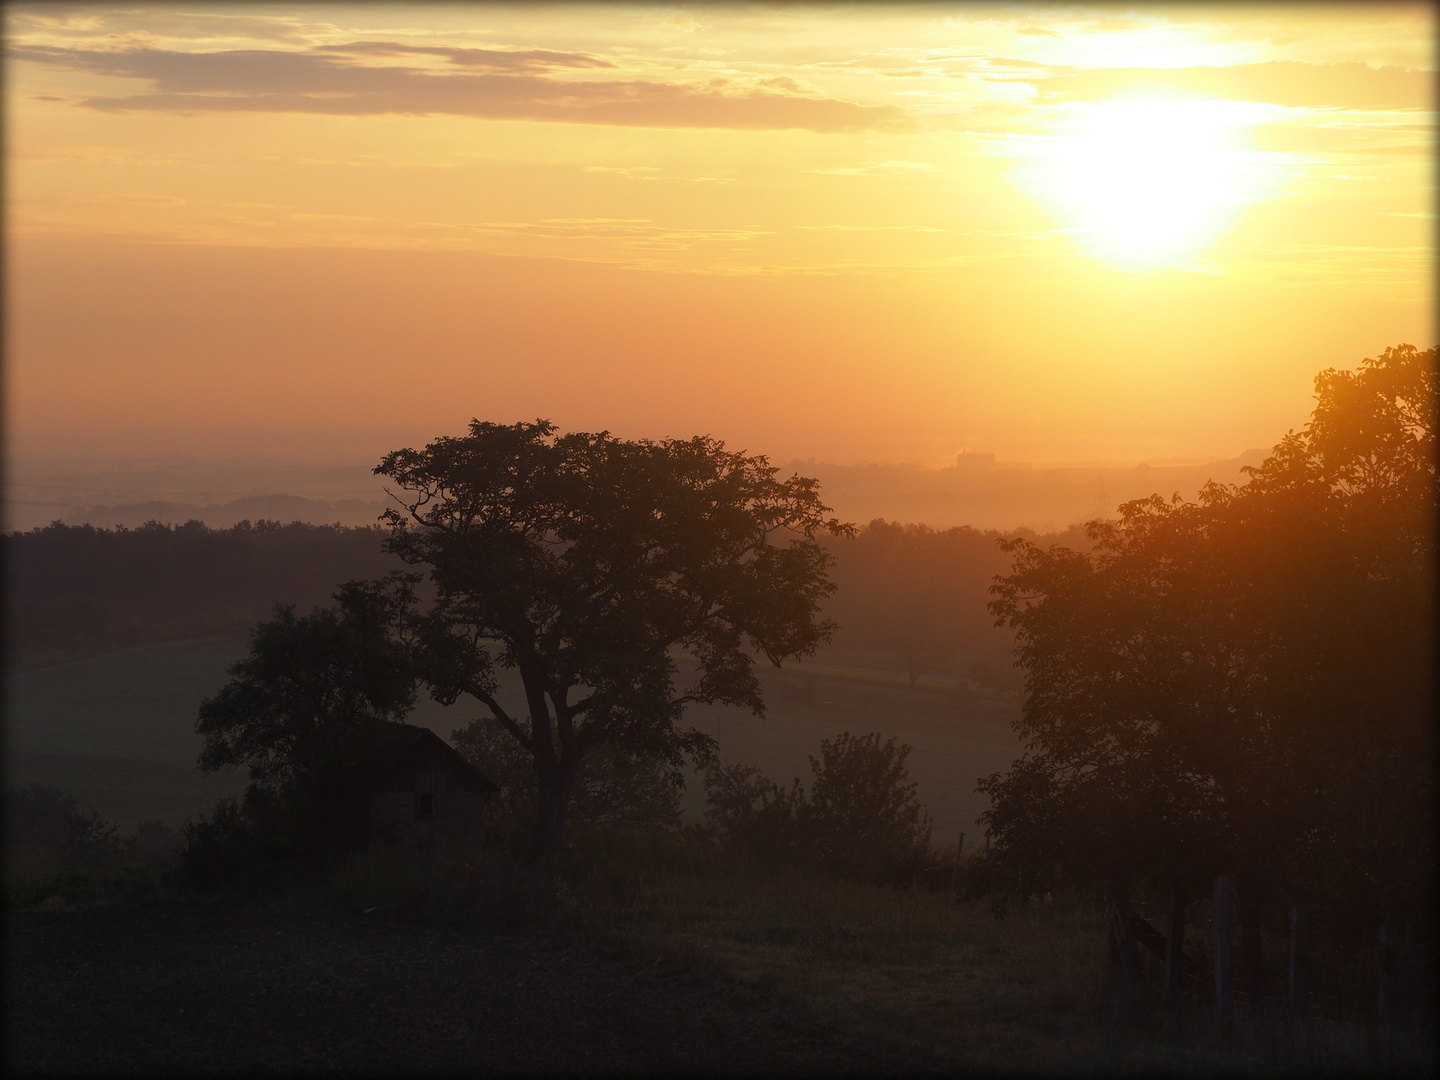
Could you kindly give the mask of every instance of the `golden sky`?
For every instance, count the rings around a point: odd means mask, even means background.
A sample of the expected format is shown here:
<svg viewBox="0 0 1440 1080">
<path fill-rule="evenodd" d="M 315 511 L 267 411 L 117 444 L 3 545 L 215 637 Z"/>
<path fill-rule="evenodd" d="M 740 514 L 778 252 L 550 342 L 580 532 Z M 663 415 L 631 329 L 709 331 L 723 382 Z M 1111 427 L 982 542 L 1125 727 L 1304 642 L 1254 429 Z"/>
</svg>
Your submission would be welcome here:
<svg viewBox="0 0 1440 1080">
<path fill-rule="evenodd" d="M 1160 462 L 1234 456 L 1306 421 L 1313 375 L 1403 342 L 1434 344 L 1434 17 L 1428 6 L 769 5 L 225 6 L 6 7 L 7 435 L 12 456 L 283 454 L 369 461 L 393 446 L 460 431 L 468 419 L 534 419 L 635 437 L 708 434 L 779 460 L 947 462 L 966 447 L 1028 461 Z"/>
</svg>

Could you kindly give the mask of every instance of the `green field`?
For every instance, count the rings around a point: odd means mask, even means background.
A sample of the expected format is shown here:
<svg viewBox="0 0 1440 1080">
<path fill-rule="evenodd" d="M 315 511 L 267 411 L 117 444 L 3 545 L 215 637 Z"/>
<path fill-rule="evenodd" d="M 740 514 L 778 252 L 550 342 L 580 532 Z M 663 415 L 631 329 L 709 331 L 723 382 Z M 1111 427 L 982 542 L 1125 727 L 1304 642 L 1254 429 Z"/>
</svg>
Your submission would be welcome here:
<svg viewBox="0 0 1440 1080">
<path fill-rule="evenodd" d="M 244 786 L 243 774 L 203 776 L 194 766 L 201 744 L 193 729 L 198 704 L 224 684 L 227 667 L 243 654 L 242 644 L 221 639 L 121 652 L 7 677 L 5 685 L 5 786 L 11 789 L 36 782 L 56 786 L 92 805 L 102 816 L 129 825 L 146 817 L 177 824 Z M 762 672 L 769 712 L 763 721 L 735 708 L 697 707 L 688 715 L 696 727 L 717 737 L 724 757 L 758 764 L 777 782 L 810 777 L 806 755 L 818 754 L 820 741 L 844 730 L 892 734 L 915 748 L 908 762 L 922 798 L 936 819 L 935 843 L 948 848 L 962 829 L 975 836 L 974 818 L 984 807 L 973 791 L 976 777 L 1007 766 L 1019 750 L 1008 724 L 1018 710 L 1013 701 L 961 694 L 946 680 L 925 678 L 912 690 L 904 677 L 875 670 L 805 663 Z M 463 702 L 447 709 L 426 698 L 412 718 L 446 737 L 479 711 Z M 689 815 L 703 810 L 703 794 L 693 782 L 684 801 Z M 501 694 L 518 705 L 518 693 Z"/>
</svg>

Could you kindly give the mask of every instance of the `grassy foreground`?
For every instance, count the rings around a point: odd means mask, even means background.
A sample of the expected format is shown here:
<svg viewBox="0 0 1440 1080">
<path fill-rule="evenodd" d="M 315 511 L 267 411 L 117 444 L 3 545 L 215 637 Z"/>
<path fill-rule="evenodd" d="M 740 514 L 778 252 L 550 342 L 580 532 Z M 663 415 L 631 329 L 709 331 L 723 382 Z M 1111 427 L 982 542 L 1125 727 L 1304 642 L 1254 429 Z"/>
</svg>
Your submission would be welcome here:
<svg viewBox="0 0 1440 1080">
<path fill-rule="evenodd" d="M 1415 1036 L 1354 1025 L 1316 1024 L 1299 1043 L 1282 1015 L 1243 1015 L 1225 1029 L 1216 1028 L 1207 1001 L 1192 1001 L 1171 1018 L 1142 990 L 1121 1002 L 1107 990 L 1102 915 L 1096 906 L 1071 896 L 1019 908 L 998 920 L 984 903 L 959 901 L 945 890 L 872 886 L 768 870 L 713 850 L 686 836 L 613 834 L 578 835 L 545 866 L 521 868 L 497 855 L 471 867 L 442 867 L 390 849 L 374 848 L 337 867 L 305 892 L 306 902 L 400 918 L 576 931 L 621 945 L 658 967 L 695 971 L 771 1003 L 798 1018 L 842 1030 L 906 1061 L 945 1070 L 961 1067 L 1023 1072 L 1426 1072 L 1435 1061 L 1433 1044 Z"/>
<path fill-rule="evenodd" d="M 362 917 L 420 928 L 427 926 L 479 943 L 500 934 L 535 940 L 586 941 L 632 957 L 631 966 L 648 977 L 698 980 L 874 1050 L 899 1071 L 973 1069 L 1008 1072 L 1434 1072 L 1433 1033 L 1378 1028 L 1368 1023 L 1315 1022 L 1300 1042 L 1283 1016 L 1243 1014 L 1223 1030 L 1213 1022 L 1207 1001 L 1196 999 L 1168 1018 L 1145 989 L 1119 998 L 1107 988 L 1102 917 L 1096 906 L 1071 895 L 1028 905 L 998 920 L 984 903 L 957 901 L 937 878 L 933 888 L 874 886 L 767 869 L 710 847 L 693 834 L 576 832 L 562 850 L 543 864 L 526 866 L 496 848 L 457 864 L 377 845 L 334 864 L 250 875 L 218 892 L 196 893 L 178 871 L 178 853 L 134 855 L 100 866 L 5 882 L 8 908 L 56 911 L 79 908 L 228 904 L 344 921 Z"/>
</svg>

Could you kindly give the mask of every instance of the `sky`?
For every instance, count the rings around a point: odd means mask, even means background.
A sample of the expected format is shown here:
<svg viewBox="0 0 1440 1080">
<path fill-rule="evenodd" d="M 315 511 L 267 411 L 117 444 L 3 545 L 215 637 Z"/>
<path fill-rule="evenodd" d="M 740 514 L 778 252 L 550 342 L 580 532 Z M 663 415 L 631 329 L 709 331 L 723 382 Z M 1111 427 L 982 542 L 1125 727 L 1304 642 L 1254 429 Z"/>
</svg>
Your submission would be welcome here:
<svg viewBox="0 0 1440 1080">
<path fill-rule="evenodd" d="M 1434 345 L 1435 21 L 1429 6 L 892 5 L 155 6 L 5 7 L 6 450 L 11 460 L 258 455 L 369 463 L 391 448 L 462 432 L 468 420 L 551 419 L 561 427 L 660 439 L 705 433 L 776 461 L 949 463 L 960 450 L 992 452 L 1001 460 L 1162 464 L 1216 459 L 1272 444 L 1308 418 L 1315 374 L 1405 343 Z"/>
</svg>

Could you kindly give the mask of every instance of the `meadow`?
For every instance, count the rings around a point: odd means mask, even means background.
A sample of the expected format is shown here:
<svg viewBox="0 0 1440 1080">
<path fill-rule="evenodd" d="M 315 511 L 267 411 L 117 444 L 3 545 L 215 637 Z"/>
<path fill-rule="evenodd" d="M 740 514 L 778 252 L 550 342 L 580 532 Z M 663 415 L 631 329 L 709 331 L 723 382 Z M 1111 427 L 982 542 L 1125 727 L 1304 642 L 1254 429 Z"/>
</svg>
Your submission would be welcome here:
<svg viewBox="0 0 1440 1080">
<path fill-rule="evenodd" d="M 810 662 L 762 672 L 770 714 L 763 720 L 732 709 L 695 709 L 692 722 L 717 737 L 723 758 L 758 764 L 775 780 L 809 776 L 807 756 L 840 731 L 879 731 L 914 746 L 910 770 L 936 822 L 937 871 L 915 887 L 884 887 L 778 871 L 714 849 L 692 834 L 605 833 L 575 826 L 569 841 L 543 866 L 524 868 L 496 849 L 463 866 L 436 864 L 382 846 L 282 884 L 267 897 L 231 896 L 264 923 L 268 909 L 351 920 L 364 911 L 432 938 L 437 931 L 488 940 L 498 931 L 538 942 L 580 940 L 620 951 L 641 981 L 671 972 L 810 1030 L 836 1032 L 897 1068 L 1228 1072 L 1341 1070 L 1424 1065 L 1434 1048 L 1401 1032 L 1380 1043 L 1345 992 L 1374 982 L 1369 956 L 1324 966 L 1342 977 L 1316 985 L 1316 1022 L 1308 1044 L 1297 1045 L 1283 1017 L 1244 1012 L 1230 1029 L 1216 1029 L 1203 994 L 1167 1019 L 1152 995 L 1119 1000 L 1107 989 L 1104 919 L 1093 899 L 1067 894 L 1012 908 L 999 919 L 985 902 L 958 899 L 948 886 L 954 834 L 968 829 L 967 856 L 978 857 L 976 775 L 1006 766 L 1016 753 L 1014 698 L 960 688 L 950 679 L 927 675 L 915 680 L 877 666 Z M 134 649 L 8 677 L 6 789 L 40 782 L 60 788 L 127 828 L 147 818 L 178 826 L 244 785 L 240 774 L 201 775 L 195 767 L 194 713 L 201 699 L 218 689 L 243 646 L 231 639 L 211 639 L 156 648 Z M 143 885 L 143 874 L 124 888 L 184 921 L 197 899 L 183 884 Z M 446 736 L 472 715 L 463 705 L 446 709 L 426 699 L 414 718 Z M 704 808 L 698 777 L 685 794 L 686 819 L 694 824 Z M 87 908 L 97 895 L 93 889 L 47 906 Z M 1277 934 L 1266 945 L 1272 961 L 1283 963 L 1285 944 Z M 175 978 L 192 978 L 193 956 L 176 968 Z M 1189 948 L 1204 950 L 1202 917 Z M 175 954 L 207 949 L 199 938 Z"/>
<path fill-rule="evenodd" d="M 193 726 L 200 701 L 224 685 L 227 667 L 244 655 L 244 644 L 231 639 L 217 638 L 150 648 L 138 648 L 8 676 L 5 681 L 6 739 L 5 788 L 11 790 L 37 783 L 57 787 L 127 828 L 147 818 L 178 826 L 222 797 L 240 793 L 246 780 L 238 773 L 201 774 L 194 764 L 202 743 Z M 984 806 L 973 790 L 977 776 L 1007 767 L 1019 749 L 1008 723 L 1019 714 L 1015 699 L 957 688 L 955 680 L 926 675 L 912 689 L 906 676 L 880 668 L 808 662 L 761 672 L 769 712 L 763 720 L 736 708 L 696 707 L 687 714 L 692 724 L 716 738 L 723 758 L 756 764 L 779 783 L 809 776 L 808 755 L 817 754 L 820 742 L 843 731 L 878 731 L 915 747 L 907 764 L 935 821 L 935 842 L 949 850 L 961 830 L 975 843 L 975 818 Z M 476 714 L 462 701 L 448 708 L 422 696 L 411 719 L 447 738 Z M 704 807 L 703 791 L 695 777 L 687 788 L 684 806 L 688 820 L 698 821 Z M 514 686 L 503 696 L 519 698 Z"/>
</svg>

